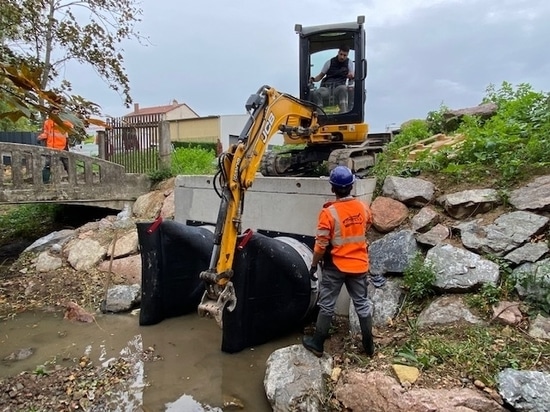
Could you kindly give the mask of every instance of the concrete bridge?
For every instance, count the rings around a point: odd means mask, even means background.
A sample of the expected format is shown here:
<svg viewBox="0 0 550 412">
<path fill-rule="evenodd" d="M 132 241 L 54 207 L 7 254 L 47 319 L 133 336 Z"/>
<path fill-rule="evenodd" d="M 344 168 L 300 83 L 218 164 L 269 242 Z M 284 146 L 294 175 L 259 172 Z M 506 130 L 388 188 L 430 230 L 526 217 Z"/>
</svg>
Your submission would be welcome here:
<svg viewBox="0 0 550 412">
<path fill-rule="evenodd" d="M 0 204 L 49 203 L 75 204 L 120 209 L 126 204 L 132 204 L 137 197 L 149 191 L 151 186 L 150 180 L 146 175 L 125 173 L 123 166 L 97 158 L 71 152 L 49 149 L 39 146 L 0 142 Z"/>
</svg>

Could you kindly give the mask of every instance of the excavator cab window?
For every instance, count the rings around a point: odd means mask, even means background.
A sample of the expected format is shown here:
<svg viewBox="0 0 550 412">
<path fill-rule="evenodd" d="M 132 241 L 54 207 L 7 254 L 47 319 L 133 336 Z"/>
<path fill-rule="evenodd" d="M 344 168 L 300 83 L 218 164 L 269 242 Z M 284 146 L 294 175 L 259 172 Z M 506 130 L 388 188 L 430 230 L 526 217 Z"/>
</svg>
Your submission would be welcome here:
<svg viewBox="0 0 550 412">
<path fill-rule="evenodd" d="M 316 102 L 315 96 L 318 96 L 317 99 L 322 100 L 323 111 L 328 114 L 338 114 L 348 112 L 353 110 L 354 98 L 354 83 L 353 79 L 348 79 L 340 87 L 333 84 L 326 84 L 321 81 L 316 83 L 311 84 L 309 101 Z M 322 72 L 326 63 L 339 54 L 339 47 L 320 51 L 310 54 L 310 77 L 313 77 Z M 347 57 L 354 73 L 355 70 L 355 53 L 353 49 L 350 49 Z M 322 86 L 324 90 L 320 90 Z"/>
<path fill-rule="evenodd" d="M 363 25 L 364 21 L 363 16 L 359 16 L 356 22 L 303 27 L 299 24 L 294 27 L 299 37 L 300 79 L 300 98 L 318 104 L 322 95 L 320 122 L 325 125 L 336 124 L 356 124 L 364 122 L 364 110 L 366 93 L 365 88 L 365 80 L 367 69 L 365 53 L 366 36 Z M 347 81 L 344 86 L 338 85 L 338 91 L 333 87 L 328 90 L 321 90 L 322 82 L 317 83 L 313 86 L 310 80 L 321 72 L 324 64 L 332 58 L 336 57 L 341 46 L 349 47 L 348 59 L 353 63 L 354 77 L 353 81 Z"/>
</svg>

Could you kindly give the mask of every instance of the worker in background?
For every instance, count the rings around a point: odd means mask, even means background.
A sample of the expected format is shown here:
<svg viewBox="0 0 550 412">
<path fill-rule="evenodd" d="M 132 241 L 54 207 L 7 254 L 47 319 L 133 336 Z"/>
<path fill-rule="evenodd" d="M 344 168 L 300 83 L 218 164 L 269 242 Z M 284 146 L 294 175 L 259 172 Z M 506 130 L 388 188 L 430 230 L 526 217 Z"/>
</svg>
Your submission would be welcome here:
<svg viewBox="0 0 550 412">
<path fill-rule="evenodd" d="M 323 354 L 324 342 L 328 336 L 332 318 L 334 314 L 336 302 L 343 284 L 345 284 L 359 318 L 362 335 L 362 345 L 367 355 L 372 357 L 374 353 L 374 346 L 372 332 L 372 319 L 373 305 L 367 295 L 367 274 L 369 267 L 366 234 L 372 223 L 372 214 L 369 206 L 360 200 L 350 195 L 356 178 L 346 166 L 337 166 L 330 174 L 329 182 L 337 200 L 325 204 L 319 214 L 312 261 L 309 275 L 315 281 L 319 263 L 323 263 L 318 302 L 319 309 L 314 336 L 303 336 L 303 346 L 320 358 Z"/>
<path fill-rule="evenodd" d="M 44 141 L 47 148 L 59 150 L 68 150 L 68 132 L 56 124 L 51 116 L 45 120 L 43 127 L 43 132 L 37 137 L 38 141 Z M 43 179 L 44 183 L 49 182 L 51 173 L 51 157 L 47 157 L 45 166 L 43 170 Z M 66 172 L 68 172 L 68 158 L 64 157 L 61 157 L 61 161 Z M 73 125 L 70 121 L 65 121 L 64 124 L 68 129 L 73 129 Z M 58 115 L 60 111 L 56 108 L 51 109 L 51 114 Z"/>
<path fill-rule="evenodd" d="M 310 79 L 310 83 L 321 81 L 320 87 L 312 92 L 312 101 L 320 107 L 324 107 L 325 103 L 330 100 L 331 93 L 334 98 L 334 104 L 338 104 L 340 113 L 348 112 L 348 87 L 345 82 L 353 81 L 354 77 L 354 66 L 348 56 L 350 48 L 347 45 L 341 45 L 337 55 L 326 62 L 318 75 Z"/>
</svg>

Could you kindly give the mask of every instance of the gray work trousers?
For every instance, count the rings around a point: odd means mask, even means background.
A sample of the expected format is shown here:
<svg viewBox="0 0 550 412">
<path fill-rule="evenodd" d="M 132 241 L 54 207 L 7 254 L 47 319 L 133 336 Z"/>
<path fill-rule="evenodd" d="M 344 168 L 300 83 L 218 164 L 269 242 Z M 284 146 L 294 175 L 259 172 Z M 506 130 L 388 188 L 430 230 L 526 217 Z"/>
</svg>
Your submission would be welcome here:
<svg viewBox="0 0 550 412">
<path fill-rule="evenodd" d="M 333 105 L 338 105 L 340 109 L 340 112 L 348 112 L 348 88 L 345 84 L 333 87 L 321 87 L 317 89 L 312 91 L 312 101 L 320 107 L 328 106 Z M 331 92 L 334 99 L 332 103 L 330 102 Z"/>
<path fill-rule="evenodd" d="M 373 305 L 367 294 L 368 279 L 366 274 L 347 274 L 335 269 L 323 269 L 321 280 L 318 304 L 320 308 L 320 314 L 331 317 L 334 315 L 335 307 L 337 299 L 343 284 L 345 284 L 358 316 L 364 318 L 373 314 Z"/>
</svg>

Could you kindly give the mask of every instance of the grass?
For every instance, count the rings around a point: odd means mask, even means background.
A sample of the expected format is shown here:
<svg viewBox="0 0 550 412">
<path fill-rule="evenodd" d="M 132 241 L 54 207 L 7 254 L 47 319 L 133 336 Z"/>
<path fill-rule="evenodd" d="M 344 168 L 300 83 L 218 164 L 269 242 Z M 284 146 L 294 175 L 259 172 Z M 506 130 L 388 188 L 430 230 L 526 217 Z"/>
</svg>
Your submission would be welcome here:
<svg viewBox="0 0 550 412">
<path fill-rule="evenodd" d="M 418 253 L 409 265 L 404 272 L 404 284 L 407 290 L 407 298 L 413 301 L 421 301 L 434 293 L 433 285 L 436 279 L 435 273 L 432 267 L 424 262 L 424 258 L 422 254 Z"/>
<path fill-rule="evenodd" d="M 502 370 L 506 368 L 524 369 L 528 370 L 533 368 L 550 369 L 550 343 L 530 338 L 518 329 L 498 325 L 480 326 L 470 326 L 439 328 L 426 331 L 412 333 L 410 339 L 399 347 L 394 349 L 390 349 L 388 355 L 392 357 L 395 362 L 415 366 L 423 370 L 429 370 L 443 374 L 460 373 L 462 376 L 480 380 L 488 386 L 494 386 L 496 382 L 496 375 Z"/>
<path fill-rule="evenodd" d="M 184 147 L 176 148 L 172 154 L 171 161 L 171 165 L 170 169 L 157 169 L 149 171 L 148 175 L 155 183 L 177 175 L 212 174 L 216 173 L 217 164 L 214 150 L 198 147 Z"/>
</svg>

